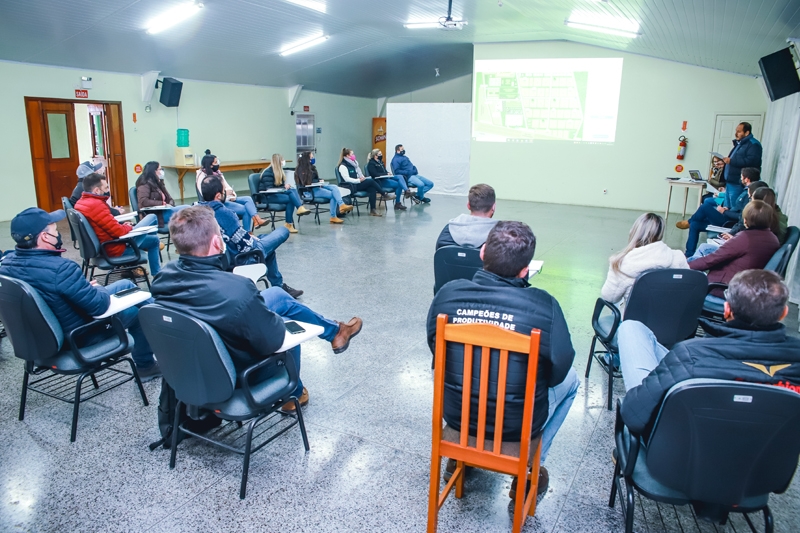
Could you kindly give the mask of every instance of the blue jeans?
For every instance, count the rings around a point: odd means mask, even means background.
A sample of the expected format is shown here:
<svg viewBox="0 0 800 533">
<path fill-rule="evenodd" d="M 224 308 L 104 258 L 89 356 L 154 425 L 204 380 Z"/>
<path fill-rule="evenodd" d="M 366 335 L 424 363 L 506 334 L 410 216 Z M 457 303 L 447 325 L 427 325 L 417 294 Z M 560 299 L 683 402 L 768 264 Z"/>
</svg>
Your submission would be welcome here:
<svg viewBox="0 0 800 533">
<path fill-rule="evenodd" d="M 267 279 L 272 287 L 281 287 L 283 284 L 283 279 L 278 267 L 275 250 L 288 239 L 290 234 L 287 228 L 283 227 L 279 227 L 270 233 L 258 236 L 257 243 L 264 254 L 265 258 L 264 262 L 267 267 Z"/>
<path fill-rule="evenodd" d="M 238 215 L 242 217 L 244 228 L 248 231 L 252 231 L 253 227 L 252 219 L 257 213 L 255 205 L 251 197 L 249 196 L 239 196 L 233 201 L 226 201 L 225 206 L 232 210 Z"/>
<path fill-rule="evenodd" d="M 685 256 L 690 257 L 695 253 L 698 244 L 700 232 L 704 231 L 708 225 L 716 225 L 721 226 L 729 220 L 725 216 L 717 211 L 715 203 L 703 202 L 689 220 L 689 235 L 687 239 L 686 250 Z"/>
<path fill-rule="evenodd" d="M 173 207 L 169 209 L 161 211 L 163 220 L 165 226 L 167 226 L 172 215 L 177 212 L 191 206 L 187 205 L 179 205 Z"/>
<path fill-rule="evenodd" d="M 300 207 L 303 203 L 296 189 L 293 188 L 288 190 L 284 193 L 276 193 L 267 195 L 268 203 L 286 204 L 285 217 L 285 222 L 289 224 L 293 224 L 293 214 L 296 208 Z"/>
<path fill-rule="evenodd" d="M 702 257 L 709 255 L 714 252 L 720 247 L 716 244 L 706 243 L 701 243 L 698 247 L 694 254 L 691 257 L 687 258 L 687 262 L 691 262 Z"/>
<path fill-rule="evenodd" d="M 401 175 L 396 178 L 386 178 L 378 180 L 380 185 L 384 189 L 393 189 L 396 197 L 395 199 L 395 203 L 401 203 L 403 192 L 408 189 L 404 179 Z"/>
<path fill-rule="evenodd" d="M 645 378 L 655 369 L 667 353 L 668 349 L 659 344 L 652 331 L 639 321 L 627 320 L 620 324 L 617 333 L 617 340 L 619 351 L 621 368 L 626 392 L 642 383 Z"/>
<path fill-rule="evenodd" d="M 138 369 L 149 369 L 155 362 L 152 350 L 144 334 L 138 319 L 138 312 L 139 308 L 150 303 L 154 303 L 154 298 L 149 299 L 133 307 L 123 310 L 116 314 L 134 340 L 134 345 L 131 351 L 131 356 Z M 103 288 L 110 294 L 115 294 L 124 290 L 135 287 L 134 283 L 129 280 L 121 280 L 108 285 Z M 105 333 L 98 336 L 96 340 L 109 337 Z"/>
<path fill-rule="evenodd" d="M 337 186 L 326 185 L 321 187 L 315 187 L 313 197 L 316 199 L 326 199 L 330 200 L 330 217 L 336 217 L 338 207 L 343 204 L 341 194 Z M 311 193 L 304 193 L 304 195 L 307 199 L 311 199 Z"/>
<path fill-rule="evenodd" d="M 725 192 L 725 196 L 723 206 L 732 209 L 736 201 L 744 190 L 746 188 L 740 183 L 727 183 L 726 181 L 725 185 L 726 189 Z"/>
<path fill-rule="evenodd" d="M 286 319 L 290 319 L 321 326 L 324 328 L 324 333 L 318 337 L 331 343 L 338 332 L 339 328 L 338 322 L 330 320 L 315 312 L 293 298 L 281 288 L 277 287 L 271 287 L 271 288 L 261 291 L 261 295 L 267 307 L 273 312 Z"/>
<path fill-rule="evenodd" d="M 420 199 L 424 198 L 425 194 L 426 193 L 433 188 L 434 185 L 432 181 L 422 176 L 418 175 L 414 175 L 407 178 L 408 185 L 417 187 L 417 197 Z"/>
<path fill-rule="evenodd" d="M 548 389 L 549 411 L 548 417 L 542 432 L 541 440 L 542 444 L 540 459 L 540 464 L 544 464 L 553 440 L 564 421 L 576 396 L 580 383 L 576 372 L 574 368 L 570 368 L 569 372 L 562 383 Z"/>
<path fill-rule="evenodd" d="M 137 237 L 134 237 L 133 240 L 140 249 L 146 251 L 148 256 L 148 261 L 150 268 L 150 273 L 154 276 L 160 272 L 160 240 L 156 234 L 148 234 Z M 147 214 L 134 228 L 149 226 L 156 226 L 158 222 L 155 214 Z"/>
</svg>

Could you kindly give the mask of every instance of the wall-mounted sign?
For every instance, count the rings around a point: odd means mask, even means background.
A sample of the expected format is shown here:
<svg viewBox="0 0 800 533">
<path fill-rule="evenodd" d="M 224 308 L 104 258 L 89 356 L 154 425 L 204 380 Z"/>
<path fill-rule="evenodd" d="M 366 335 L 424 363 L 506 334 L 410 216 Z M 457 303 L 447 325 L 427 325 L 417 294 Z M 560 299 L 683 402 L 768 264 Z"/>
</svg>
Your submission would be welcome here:
<svg viewBox="0 0 800 533">
<path fill-rule="evenodd" d="M 143 170 L 143 168 L 141 164 L 135 164 L 134 168 L 134 172 L 137 174 L 141 174 Z"/>
<path fill-rule="evenodd" d="M 309 112 L 310 110 L 310 106 L 303 106 L 303 111 L 305 112 Z"/>
<path fill-rule="evenodd" d="M 88 90 L 82 89 L 75 89 L 75 98 L 79 98 L 88 99 L 89 97 Z"/>
<path fill-rule="evenodd" d="M 677 173 L 683 172 L 684 168 L 683 165 L 678 164 L 678 165 L 675 166 L 675 172 L 679 172 Z"/>
</svg>

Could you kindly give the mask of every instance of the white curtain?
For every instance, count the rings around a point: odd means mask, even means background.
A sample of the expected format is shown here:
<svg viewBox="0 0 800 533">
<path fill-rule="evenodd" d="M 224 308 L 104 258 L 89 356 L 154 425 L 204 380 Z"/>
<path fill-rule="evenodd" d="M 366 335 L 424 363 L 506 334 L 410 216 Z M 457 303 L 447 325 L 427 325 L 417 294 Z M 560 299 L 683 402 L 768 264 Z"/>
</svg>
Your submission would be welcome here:
<svg viewBox="0 0 800 533">
<path fill-rule="evenodd" d="M 776 192 L 778 203 L 783 211 L 788 217 L 789 225 L 800 226 L 800 141 L 800 92 L 769 104 L 762 143 L 764 149 L 762 169 L 762 176 L 773 188 Z M 786 275 L 786 280 L 791 292 L 790 300 L 795 303 L 800 303 L 800 268 L 798 268 L 798 257 L 800 253 L 795 252 Z"/>
</svg>

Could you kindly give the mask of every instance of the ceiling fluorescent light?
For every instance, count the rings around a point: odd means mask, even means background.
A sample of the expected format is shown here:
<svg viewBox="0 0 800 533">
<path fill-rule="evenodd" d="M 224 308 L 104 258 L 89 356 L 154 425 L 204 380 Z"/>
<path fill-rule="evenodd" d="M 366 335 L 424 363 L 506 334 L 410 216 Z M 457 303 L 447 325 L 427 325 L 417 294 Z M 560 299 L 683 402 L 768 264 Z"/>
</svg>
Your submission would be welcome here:
<svg viewBox="0 0 800 533">
<path fill-rule="evenodd" d="M 187 19 L 198 12 L 203 7 L 203 3 L 195 4 L 193 1 L 175 6 L 175 7 L 150 20 L 147 24 L 147 33 L 154 34 L 158 33 L 175 25 Z"/>
<path fill-rule="evenodd" d="M 280 55 L 283 56 L 287 56 L 289 55 L 319 44 L 329 39 L 329 35 L 320 35 L 308 40 L 300 43 L 296 43 L 288 46 L 281 50 Z"/>
<path fill-rule="evenodd" d="M 325 3 L 321 1 L 313 0 L 286 0 L 290 3 L 310 9 L 323 13 L 326 13 L 327 8 Z"/>
<path fill-rule="evenodd" d="M 404 24 L 404 28 L 415 29 L 435 28 L 456 29 L 460 29 L 468 24 L 468 22 L 463 20 L 449 20 L 449 21 L 442 19 L 443 20 L 432 22 L 409 22 Z"/>
<path fill-rule="evenodd" d="M 638 37 L 641 34 L 637 32 L 632 32 L 610 28 L 574 22 L 568 20 L 564 23 L 569 27 L 613 35 L 630 38 Z"/>
<path fill-rule="evenodd" d="M 578 29 L 586 30 L 629 38 L 634 38 L 639 36 L 639 23 L 635 21 L 631 20 L 607 15 L 603 15 L 595 13 L 573 12 L 565 22 L 566 26 Z"/>
</svg>

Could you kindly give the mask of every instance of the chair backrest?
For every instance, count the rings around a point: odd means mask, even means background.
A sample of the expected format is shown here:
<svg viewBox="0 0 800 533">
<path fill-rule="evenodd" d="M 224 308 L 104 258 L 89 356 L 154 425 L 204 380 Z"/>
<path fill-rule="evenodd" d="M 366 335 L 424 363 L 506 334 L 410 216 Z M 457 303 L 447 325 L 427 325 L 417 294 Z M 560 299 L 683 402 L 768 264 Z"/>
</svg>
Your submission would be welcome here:
<svg viewBox="0 0 800 533">
<path fill-rule="evenodd" d="M 138 211 L 138 202 L 137 187 L 130 187 L 128 193 L 129 191 L 129 199 L 132 212 L 133 211 Z"/>
<path fill-rule="evenodd" d="M 472 279 L 475 273 L 483 267 L 483 262 L 480 257 L 480 250 L 476 248 L 468 248 L 457 246 L 445 246 L 436 251 L 434 257 L 434 274 L 435 278 L 434 295 L 445 284 L 450 281 L 458 279 Z"/>
<path fill-rule="evenodd" d="M 708 283 L 706 275 L 701 272 L 687 269 L 661 269 L 646 272 L 637 278 L 626 303 L 623 320 L 635 320 L 643 323 L 654 333 L 660 344 L 669 348 L 676 343 L 687 339 L 696 329 L 707 291 Z"/>
<path fill-rule="evenodd" d="M 466 324 L 447 324 L 447 315 L 441 313 L 437 318 L 434 371 L 433 438 L 440 441 L 444 404 L 445 374 L 455 365 L 463 364 L 462 387 L 458 394 L 472 401 L 461 401 L 460 443 L 442 443 L 443 449 L 442 455 L 450 457 L 444 450 L 445 445 L 464 450 L 468 449 L 481 456 L 489 466 L 502 457 L 502 436 L 507 427 L 505 423 L 505 403 L 510 351 L 527 355 L 527 370 L 519 453 L 520 458 L 529 458 L 540 336 L 539 330 L 532 330 L 530 336 L 506 330 L 498 326 L 478 323 Z M 447 342 L 463 346 L 463 355 L 459 353 L 461 361 L 447 362 Z M 477 429 L 474 441 L 470 441 L 468 427 L 477 417 Z M 494 441 L 491 449 L 486 450 L 487 437 Z M 477 404 L 472 390 L 476 383 L 478 391 Z M 487 420 L 491 425 L 491 430 L 487 433 Z M 479 352 L 479 362 L 473 358 Z M 477 416 L 471 409 L 477 409 Z"/>
<path fill-rule="evenodd" d="M 65 197 L 61 197 L 62 207 L 65 212 L 74 208 L 69 198 Z M 71 223 L 69 222 L 71 239 L 73 243 L 77 241 L 77 234 Z"/>
<path fill-rule="evenodd" d="M 24 281 L 0 275 L 0 316 L 13 346 L 15 356 L 28 361 L 45 360 L 57 354 L 62 347 L 64 338 L 63 331 L 57 319 L 38 291 Z"/>
<path fill-rule="evenodd" d="M 786 239 L 784 244 L 791 244 L 794 250 L 796 249 L 799 241 L 800 241 L 800 228 L 794 226 L 790 226 L 787 228 L 787 232 Z"/>
<path fill-rule="evenodd" d="M 663 402 L 648 444 L 647 465 L 652 476 L 664 485 L 684 492 L 690 500 L 722 505 L 738 505 L 744 498 L 782 492 L 787 489 L 797 467 L 800 454 L 800 394 L 784 388 L 770 385 L 709 379 L 691 379 L 679 383 L 670 389 Z"/>
<path fill-rule="evenodd" d="M 779 248 L 764 267 L 764 270 L 772 271 L 783 277 L 785 276 L 787 266 L 792 253 L 793 247 L 790 243 L 786 243 Z"/>
<path fill-rule="evenodd" d="M 230 398 L 234 391 L 236 380 L 236 372 L 229 354 L 218 334 L 207 324 L 186 314 L 166 308 L 157 304 L 150 304 L 140 309 L 138 317 L 146 337 L 157 359 L 164 377 L 175 392 L 177 398 L 188 405 L 199 406 L 222 402 Z"/>
<path fill-rule="evenodd" d="M 248 184 L 251 197 L 255 197 L 258 193 L 260 178 L 262 173 L 251 173 L 248 177 Z"/>
<path fill-rule="evenodd" d="M 70 209 L 67 214 L 71 227 L 75 228 L 79 243 L 79 249 L 81 257 L 86 261 L 97 257 L 100 253 L 100 242 L 93 228 L 83 214 L 76 210 Z"/>
</svg>

